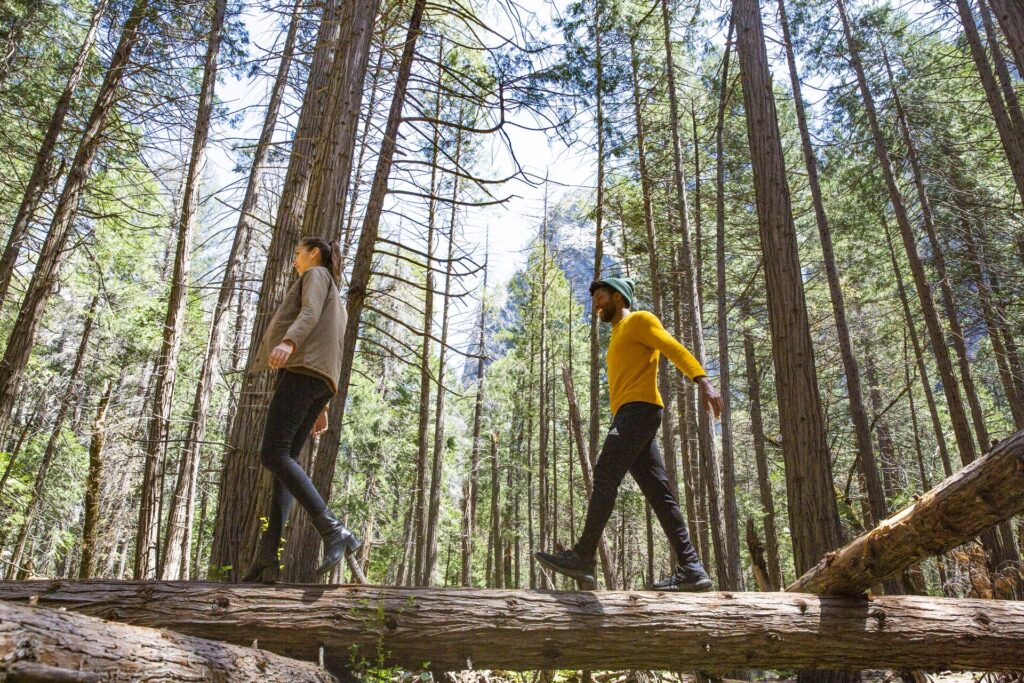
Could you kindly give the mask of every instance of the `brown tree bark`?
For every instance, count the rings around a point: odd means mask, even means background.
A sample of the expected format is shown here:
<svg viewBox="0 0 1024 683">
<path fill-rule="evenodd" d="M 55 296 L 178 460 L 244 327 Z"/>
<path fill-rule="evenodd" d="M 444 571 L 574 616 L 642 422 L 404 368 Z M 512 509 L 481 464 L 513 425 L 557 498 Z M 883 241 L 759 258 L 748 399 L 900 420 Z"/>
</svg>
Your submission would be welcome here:
<svg viewBox="0 0 1024 683">
<path fill-rule="evenodd" d="M 7 576 L 11 579 L 21 562 L 27 538 L 32 526 L 34 516 L 46 495 L 46 479 L 58 451 L 65 421 L 74 401 L 78 377 L 83 367 L 95 325 L 99 296 L 95 294 L 86 315 L 81 338 L 71 370 L 68 374 L 66 386 L 58 402 L 58 408 L 46 446 L 37 471 L 35 481 L 27 509 L 23 512 L 23 519 L 11 556 Z"/>
<path fill-rule="evenodd" d="M 1013 126 L 1018 136 L 1024 133 L 1024 117 L 1016 91 L 1000 45 L 990 10 L 985 0 L 979 0 L 979 8 L 988 44 L 995 70 L 1007 109 Z"/>
<path fill-rule="evenodd" d="M 812 592 L 822 594 L 859 594 L 872 585 L 907 568 L 926 557 L 941 554 L 972 539 L 983 531 L 1024 511 L 1024 429 L 1003 440 L 982 458 L 976 460 L 920 497 L 916 501 L 841 549 L 827 555 L 785 590 L 792 592 Z"/>
<path fill-rule="evenodd" d="M 590 458 L 585 454 L 582 430 L 572 377 L 568 368 L 564 366 L 562 372 L 568 407 L 568 411 L 571 436 L 576 445 L 576 449 L 586 491 L 589 500 L 593 490 L 593 477 Z M 602 531 L 598 547 L 606 590 L 616 590 L 615 566 L 614 557 Z"/>
<path fill-rule="evenodd" d="M 956 0 L 956 5 L 965 34 L 972 59 L 978 72 L 1004 151 L 1020 197 L 1024 201 L 1024 143 L 1020 138 L 1020 133 L 1015 130 L 993 74 L 968 0 Z"/>
<path fill-rule="evenodd" d="M 771 585 L 777 588 L 783 586 L 783 578 L 780 559 L 778 537 L 775 520 L 776 515 L 771 487 L 762 415 L 760 379 L 760 374 L 757 365 L 752 334 L 746 321 L 750 317 L 749 304 L 744 299 L 741 311 L 744 319 L 743 336 L 748 397 L 750 402 L 751 429 L 758 477 L 759 492 L 763 513 L 762 522 L 765 534 L 768 576 Z"/>
<path fill-rule="evenodd" d="M 841 283 L 818 174 L 817 161 L 810 135 L 802 92 L 784 0 L 778 0 L 780 18 L 803 153 L 827 279 L 847 388 L 849 408 L 853 424 L 859 469 L 866 483 L 872 523 L 876 524 L 886 517 L 888 511 L 880 480 L 878 466 L 872 445 L 870 423 L 865 403 L 858 364 L 854 353 Z"/>
<path fill-rule="evenodd" d="M 602 25 L 603 3 L 599 1 L 594 4 L 595 68 L 595 99 L 596 103 L 595 122 L 597 138 L 597 165 L 593 280 L 602 278 L 602 262 L 604 257 L 603 236 L 605 179 L 604 92 L 602 39 L 604 31 Z M 590 315 L 589 356 L 590 363 L 589 376 L 588 454 L 591 467 L 596 463 L 600 447 L 600 402 L 601 398 L 600 381 L 599 319 L 591 306 Z"/>
<path fill-rule="evenodd" d="M 214 0 L 208 7 L 212 15 L 195 126 L 177 229 L 178 236 L 172 280 L 164 326 L 163 344 L 157 363 L 156 386 L 147 442 L 138 520 L 134 578 L 147 578 L 156 575 L 166 578 L 180 578 L 182 565 L 187 564 L 189 545 L 183 545 L 186 521 L 190 531 L 194 483 L 199 459 L 182 458 L 182 471 L 179 475 L 168 523 L 168 535 L 161 551 L 159 535 L 162 486 L 179 352 L 184 328 L 184 319 L 191 264 L 192 236 L 195 228 L 199 199 L 199 187 L 212 114 L 220 45 L 227 0 Z"/>
<path fill-rule="evenodd" d="M 849 669 L 1020 670 L 1024 667 L 1024 604 L 1015 601 L 961 600 L 912 596 L 880 596 L 868 602 L 858 598 L 782 593 L 681 594 L 630 592 L 534 592 L 509 590 L 411 589 L 363 586 L 323 586 L 311 602 L 308 587 L 282 585 L 270 591 L 260 587 L 162 582 L 40 582 L 0 583 L 0 599 L 25 601 L 35 596 L 41 606 L 58 608 L 240 644 L 252 644 L 286 656 L 314 659 L 323 645 L 327 657 L 345 654 L 417 669 L 426 661 L 441 669 L 605 669 L 703 670 L 713 674 L 751 667 L 793 669 L 828 667 Z M 622 635 L 643 632 L 641 640 Z"/>
<path fill-rule="evenodd" d="M 475 542 L 476 517 L 478 496 L 478 475 L 480 459 L 480 445 L 483 407 L 486 385 L 486 309 L 485 300 L 487 288 L 488 258 L 485 256 L 480 302 L 480 311 L 478 327 L 477 364 L 476 370 L 477 390 L 474 405 L 473 425 L 469 475 L 463 488 L 462 543 L 461 585 L 469 588 L 472 584 L 472 558 Z M 495 444 L 492 450 L 492 482 L 491 503 L 492 525 L 491 533 L 496 541 L 495 552 L 495 567 L 500 567 L 500 526 L 493 520 L 499 513 L 496 489 L 498 485 L 496 460 L 497 456 L 496 444 L 497 434 L 494 433 Z"/>
<path fill-rule="evenodd" d="M 722 481 L 726 551 L 726 561 L 728 568 L 728 582 L 720 581 L 719 588 L 723 590 L 744 590 L 744 586 L 740 553 L 739 526 L 739 515 L 736 497 L 736 482 L 730 389 L 731 385 L 728 320 L 728 294 L 726 268 L 726 255 L 724 135 L 725 113 L 731 90 L 729 86 L 729 68 L 733 28 L 731 17 L 722 69 L 722 79 L 715 135 L 716 147 L 716 272 L 719 369 L 719 391 L 724 402 L 721 415 Z"/>
<path fill-rule="evenodd" d="M 738 31 L 738 47 L 759 220 L 778 400 L 796 572 L 804 572 L 826 553 L 840 545 L 842 539 L 832 477 L 831 462 L 821 406 L 786 173 L 766 53 L 762 21 L 758 4 L 753 0 L 734 0 L 733 9 Z"/>
<path fill-rule="evenodd" d="M 22 378 L 34 345 L 37 328 L 50 295 L 55 286 L 66 249 L 66 244 L 74 223 L 91 166 L 100 145 L 107 118 L 113 109 L 124 72 L 139 36 L 139 29 L 149 12 L 149 0 L 136 0 L 126 18 L 121 35 L 99 89 L 60 196 L 55 206 L 53 216 L 38 257 L 35 270 L 25 293 L 0 364 L 0 435 L 7 430 Z"/>
<path fill-rule="evenodd" d="M 1013 55 L 1019 73 L 1024 74 L 1024 7 L 1014 0 L 991 0 L 991 6 L 996 15 L 997 19 Z"/>
<path fill-rule="evenodd" d="M 265 651 L 183 635 L 166 630 L 118 623 L 76 613 L 3 602 L 0 606 L 0 668 L 9 681 L 87 682 L 106 680 L 136 680 L 158 678 L 165 680 L 250 680 L 291 682 L 308 681 L 324 682 L 337 680 L 334 676 L 313 663 L 293 660 Z"/>
<path fill-rule="evenodd" d="M 98 0 L 77 58 L 72 67 L 63 91 L 55 106 L 35 159 L 31 174 L 24 188 L 22 198 L 3 253 L 0 257 L 0 305 L 6 300 L 16 264 L 31 222 L 35 215 L 52 166 L 54 150 L 71 105 L 72 99 L 81 80 L 95 41 L 108 0 Z"/>
<path fill-rule="evenodd" d="M 97 524 L 99 520 L 104 462 L 105 428 L 105 418 L 114 385 L 108 380 L 94 418 L 89 449 L 89 461 L 87 477 L 85 482 L 84 515 L 81 547 L 82 551 L 78 575 L 78 579 L 87 579 L 95 574 L 97 534 Z"/>
</svg>

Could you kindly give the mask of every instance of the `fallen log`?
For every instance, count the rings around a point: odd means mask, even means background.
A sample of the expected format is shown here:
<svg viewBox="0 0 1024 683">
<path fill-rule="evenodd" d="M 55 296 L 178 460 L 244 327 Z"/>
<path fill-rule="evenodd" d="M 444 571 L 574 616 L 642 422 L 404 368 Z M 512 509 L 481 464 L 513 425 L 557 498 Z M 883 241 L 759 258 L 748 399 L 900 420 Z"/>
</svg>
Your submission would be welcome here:
<svg viewBox="0 0 1024 683">
<path fill-rule="evenodd" d="M 256 639 L 261 647 L 292 658 L 315 658 L 322 644 L 328 657 L 351 657 L 417 669 L 427 662 L 438 670 L 485 669 L 526 670 L 566 668 L 616 670 L 631 669 L 726 671 L 753 668 L 803 669 L 986 670 L 1024 670 L 1024 602 L 961 600 L 912 596 L 883 596 L 873 600 L 788 593 L 737 593 L 673 594 L 646 592 L 558 592 L 502 590 L 391 588 L 367 586 L 285 585 L 263 586 L 182 582 L 42 581 L 0 583 L 0 600 L 38 600 L 39 605 L 61 607 L 127 623 L 160 627 L 204 638 L 247 644 Z"/>
<path fill-rule="evenodd" d="M 998 443 L 991 451 L 924 494 L 913 503 L 840 549 L 828 555 L 785 590 L 789 592 L 827 594 L 857 594 L 927 557 L 941 554 L 972 539 L 985 530 L 1024 511 L 1024 429 Z"/>
<path fill-rule="evenodd" d="M 0 601 L 0 672 L 6 680 L 36 681 L 165 680 L 185 681 L 216 680 L 304 681 L 315 682 L 337 681 L 334 676 L 311 663 L 293 660 L 268 652 L 155 629 L 110 622 L 81 614 Z"/>
</svg>

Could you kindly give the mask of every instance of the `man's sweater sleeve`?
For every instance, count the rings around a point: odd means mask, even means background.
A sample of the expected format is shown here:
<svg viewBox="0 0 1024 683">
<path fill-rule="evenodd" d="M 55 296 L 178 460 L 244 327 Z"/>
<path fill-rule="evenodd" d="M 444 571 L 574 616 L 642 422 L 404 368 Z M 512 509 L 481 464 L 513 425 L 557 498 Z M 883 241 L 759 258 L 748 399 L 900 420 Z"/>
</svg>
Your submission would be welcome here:
<svg viewBox="0 0 1024 683">
<path fill-rule="evenodd" d="M 312 268 L 303 275 L 302 290 L 302 305 L 299 313 L 286 332 L 283 339 L 294 343 L 297 348 L 301 346 L 317 323 L 323 310 L 325 301 L 330 289 L 329 279 L 331 276 L 325 268 Z"/>
<path fill-rule="evenodd" d="M 666 331 L 659 319 L 654 314 L 644 311 L 632 313 L 640 317 L 636 322 L 636 328 L 639 340 L 644 344 L 659 351 L 664 355 L 684 374 L 691 380 L 695 380 L 707 374 L 692 353 Z"/>
</svg>

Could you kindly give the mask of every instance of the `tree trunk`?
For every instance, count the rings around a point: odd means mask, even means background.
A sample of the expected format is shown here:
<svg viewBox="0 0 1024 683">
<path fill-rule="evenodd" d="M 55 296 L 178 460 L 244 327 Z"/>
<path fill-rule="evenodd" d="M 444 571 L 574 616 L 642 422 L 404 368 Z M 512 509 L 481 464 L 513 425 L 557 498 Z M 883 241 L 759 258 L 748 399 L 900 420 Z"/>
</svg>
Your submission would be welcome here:
<svg viewBox="0 0 1024 683">
<path fill-rule="evenodd" d="M 1024 74 L 1024 8 L 1015 0 L 991 0 L 991 5 L 997 17 L 1000 26 L 1014 56 L 1014 60 L 1017 66 L 1018 73 Z"/>
<path fill-rule="evenodd" d="M 95 295 L 86 314 L 84 327 L 73 365 L 68 375 L 66 387 L 58 403 L 58 410 L 38 469 L 29 504 L 23 515 L 23 519 L 11 557 L 7 576 L 11 577 L 21 561 L 26 541 L 32 526 L 33 518 L 44 498 L 46 493 L 45 483 L 48 472 L 58 451 L 61 440 L 64 423 L 72 406 L 78 377 L 83 367 L 89 344 L 95 325 L 99 296 Z"/>
<path fill-rule="evenodd" d="M 55 286 L 66 249 L 66 243 L 76 217 L 80 200 L 89 175 L 92 162 L 98 150 L 107 118 L 113 109 L 123 74 L 139 36 L 139 28 L 149 12 L 149 0 L 136 0 L 125 21 L 119 41 L 99 89 L 60 196 L 55 206 L 52 220 L 38 257 L 35 271 L 25 293 L 0 364 L 0 434 L 6 433 L 19 391 L 22 377 L 34 344 L 36 331 L 48 299 Z"/>
<path fill-rule="evenodd" d="M 324 8 L 301 109 L 271 240 L 250 336 L 251 341 L 246 367 L 254 371 L 243 376 L 236 415 L 230 431 L 221 480 L 211 553 L 210 573 L 212 578 L 237 579 L 240 570 L 254 555 L 261 525 L 260 517 L 265 515 L 269 505 L 272 476 L 255 462 L 262 440 L 267 408 L 275 386 L 276 375 L 252 366 L 260 340 L 290 281 L 290 257 L 299 238 L 307 201 L 313 159 L 321 139 L 329 86 L 336 51 L 348 46 L 341 41 L 340 24 L 354 18 L 349 13 L 342 17 L 341 3 L 331 0 Z M 362 3 L 347 6 L 353 14 Z M 317 554 L 313 553 L 312 563 L 317 561 Z"/>
<path fill-rule="evenodd" d="M 183 567 L 187 576 L 195 480 L 198 472 L 198 453 L 186 452 L 183 456 L 169 516 L 165 544 L 160 555 L 158 502 L 163 492 L 160 483 L 163 477 L 178 357 L 183 331 L 191 259 L 192 237 L 195 227 L 203 162 L 210 125 L 217 74 L 219 49 L 227 0 L 214 0 L 211 7 L 212 15 L 195 127 L 178 228 L 178 241 L 161 351 L 158 361 L 156 387 L 145 460 L 136 549 L 135 578 L 147 578 L 157 574 L 164 579 L 181 578 Z"/>
<path fill-rule="evenodd" d="M 4 663 L 3 670 L 8 681 L 33 681 L 86 682 L 106 680 L 139 680 L 156 677 L 166 680 L 249 680 L 293 682 L 302 681 L 337 681 L 335 677 L 312 663 L 292 660 L 264 651 L 183 635 L 166 630 L 118 623 L 81 614 L 0 602 L 0 657 Z"/>
<path fill-rule="evenodd" d="M 40 605 L 74 611 L 241 644 L 259 643 L 260 647 L 290 657 L 315 658 L 322 644 L 328 657 L 354 655 L 388 665 L 419 669 L 426 660 L 439 669 L 587 669 L 702 670 L 713 673 L 746 668 L 791 669 L 830 667 L 849 669 L 1024 670 L 1024 604 L 1015 601 L 965 600 L 911 596 L 881 596 L 867 602 L 857 598 L 786 593 L 745 593 L 693 595 L 633 592 L 535 592 L 504 590 L 410 589 L 363 586 L 324 586 L 310 603 L 308 587 L 281 585 L 270 591 L 262 587 L 207 584 L 42 581 L 0 584 L 2 599 L 24 601 L 37 596 Z M 621 634 L 642 632 L 643 639 L 625 638 Z"/>
<path fill-rule="evenodd" d="M 830 227 L 825 209 L 818 174 L 817 161 L 811 139 L 802 92 L 784 0 L 778 0 L 779 11 L 804 160 L 818 231 L 844 371 L 860 471 L 866 483 L 868 500 L 873 524 L 877 524 L 888 515 L 888 511 L 880 480 L 878 466 L 872 444 L 869 416 L 865 405 L 858 364 L 854 353 L 846 311 L 846 306 L 833 246 Z"/>
<path fill-rule="evenodd" d="M 549 441 L 548 401 L 547 314 L 547 237 L 548 215 L 547 193 L 545 193 L 541 234 L 541 271 L 539 313 L 539 339 L 538 436 L 539 448 L 538 481 L 539 548 L 549 548 L 549 529 L 550 515 L 548 493 L 548 455 Z M 547 581 L 548 577 L 547 573 L 542 573 L 541 588 L 549 588 Z"/>
<path fill-rule="evenodd" d="M 486 317 L 485 299 L 487 288 L 488 262 L 485 256 L 483 280 L 480 298 L 480 313 L 478 329 L 478 353 L 476 373 L 477 387 L 474 408 L 470 469 L 463 491 L 462 564 L 461 585 L 469 588 L 472 584 L 472 556 L 474 548 L 478 491 L 478 476 L 483 405 L 485 393 Z M 492 489 L 491 511 L 492 517 L 498 514 L 496 492 Z M 497 486 L 497 463 L 492 461 L 492 488 Z M 492 533 L 495 539 L 500 539 L 500 529 L 492 519 Z M 496 560 L 495 567 L 499 567 L 500 544 L 496 543 Z M 496 442 L 492 454 L 493 458 L 497 459 Z"/>
<path fill-rule="evenodd" d="M 907 568 L 926 557 L 941 554 L 972 539 L 983 531 L 1024 511 L 1024 431 L 1019 431 L 1002 441 L 987 454 L 944 481 L 874 529 L 860 536 L 848 545 L 824 558 L 785 590 L 792 592 L 812 592 L 822 594 L 859 594 L 872 585 Z"/>
<path fill-rule="evenodd" d="M 993 74 L 976 25 L 971 6 L 967 0 L 956 0 L 956 4 L 972 58 L 982 83 L 988 103 L 993 115 L 998 133 L 1019 195 L 1024 201 L 1024 144 L 1019 137 L 1020 133 L 1015 130 Z"/>
<path fill-rule="evenodd" d="M 1020 103 L 1008 68 L 1005 61 L 991 14 L 985 0 L 979 0 L 979 8 L 996 72 L 1009 115 L 1017 136 L 1024 134 L 1024 115 L 1021 110 Z"/>
<path fill-rule="evenodd" d="M 597 151 L 597 166 L 595 220 L 595 235 L 593 280 L 601 279 L 604 254 L 603 239 L 605 165 L 603 55 L 602 43 L 603 31 L 601 24 L 603 3 L 599 1 L 594 4 L 594 24 L 595 46 L 594 66 L 596 75 L 595 84 Z M 599 320 L 591 305 L 590 312 L 589 356 L 590 365 L 589 374 L 588 454 L 591 467 L 596 463 L 600 447 L 600 416 L 601 416 Z"/>
<path fill-rule="evenodd" d="M 730 94 L 729 81 L 729 63 L 733 26 L 731 17 L 723 61 L 721 90 L 715 134 L 716 144 L 716 268 L 719 369 L 719 390 L 723 399 L 723 409 L 721 414 L 722 478 L 728 582 L 724 584 L 721 579 L 719 588 L 725 590 L 743 590 L 743 575 L 740 555 L 738 522 L 739 516 L 736 498 L 736 483 L 731 413 L 728 313 L 726 266 L 725 204 L 724 187 L 725 176 L 723 135 L 726 105 Z"/>
<path fill-rule="evenodd" d="M 491 466 L 490 531 L 493 541 L 491 550 L 493 554 L 492 567 L 492 573 L 489 579 L 489 586 L 495 588 L 501 588 L 505 586 L 503 571 L 503 541 L 501 525 L 500 496 L 500 485 L 498 455 L 498 443 L 499 437 L 497 432 L 493 432 L 490 437 L 491 447 Z M 468 587 L 472 584 L 471 577 L 464 568 L 463 586 Z M 465 561 L 463 565 L 469 567 L 469 561 Z M 468 526 L 472 528 L 472 523 Z"/>
<path fill-rule="evenodd" d="M 93 431 L 90 443 L 88 472 L 85 484 L 84 516 L 82 536 L 82 551 L 78 579 L 88 579 L 94 574 L 96 561 L 97 525 L 99 519 L 104 461 L 103 455 L 106 433 L 105 419 L 113 388 L 112 384 L 108 380 L 98 407 L 93 424 Z"/>
<path fill-rule="evenodd" d="M 760 378 L 755 356 L 753 338 L 746 320 L 751 316 L 745 299 L 742 303 L 742 313 L 744 320 L 743 335 L 748 397 L 750 402 L 751 429 L 757 470 L 760 497 L 763 513 L 763 523 L 767 554 L 768 577 L 772 586 L 777 588 L 783 585 L 778 538 L 775 522 L 775 511 L 769 473 L 762 416 Z"/>
<path fill-rule="evenodd" d="M 593 477 L 590 460 L 585 453 L 582 430 L 572 377 L 568 368 L 563 368 L 563 381 L 566 393 L 571 434 L 576 445 L 578 458 L 587 494 L 588 500 L 592 494 L 593 488 Z M 602 532 L 598 547 L 606 590 L 616 590 L 614 557 Z"/>
<path fill-rule="evenodd" d="M 836 0 L 850 54 L 850 61 L 855 73 L 870 126 L 875 150 L 888 191 L 890 202 L 896 217 L 924 315 L 932 348 L 940 373 L 949 412 L 962 462 L 966 464 L 975 459 L 976 452 L 971 433 L 958 388 L 959 382 L 953 372 L 952 364 L 929 285 L 916 247 L 916 238 L 907 213 L 903 197 L 898 187 L 892 166 L 887 145 L 878 118 L 875 105 L 861 61 L 859 44 L 853 35 L 846 11 L 845 0 Z"/>
<path fill-rule="evenodd" d="M 887 223 L 883 219 L 883 223 L 892 266 L 896 277 L 897 289 L 904 315 L 908 332 L 914 349 L 918 372 L 925 395 L 940 457 L 947 477 L 952 475 L 952 467 L 939 414 L 924 360 L 924 352 L 918 338 L 916 324 L 912 315 L 907 294 Z"/>
<path fill-rule="evenodd" d="M 6 300 L 17 261 L 30 224 L 34 217 L 49 175 L 53 159 L 53 153 L 71 105 L 72 99 L 81 80 L 95 41 L 108 0 L 98 0 L 80 50 L 61 95 L 57 102 L 35 159 L 31 174 L 25 186 L 20 204 L 3 253 L 0 257 L 0 304 Z"/>
<path fill-rule="evenodd" d="M 691 245 L 689 215 L 683 172 L 681 143 L 679 129 L 680 114 L 676 89 L 675 71 L 671 41 L 671 26 L 667 0 L 661 0 L 662 25 L 666 64 L 666 76 L 669 96 L 673 165 L 673 184 L 671 189 L 681 227 L 681 257 L 683 268 L 684 301 L 690 317 L 693 354 L 704 367 L 707 363 L 703 335 L 703 328 L 700 293 L 697 283 L 697 271 Z M 701 459 L 708 462 L 708 466 L 702 470 L 712 477 L 707 483 L 711 519 L 710 523 L 716 559 L 717 575 L 720 582 L 728 576 L 726 542 L 724 536 L 724 526 L 718 495 L 720 488 L 718 484 L 719 470 L 710 415 L 702 406 L 697 406 L 698 416 L 698 439 Z"/>
<path fill-rule="evenodd" d="M 950 330 L 952 345 L 955 350 L 965 395 L 969 405 L 978 442 L 983 450 L 990 442 L 987 426 L 970 368 L 964 336 L 948 275 L 943 248 L 939 241 L 930 201 L 925 185 L 923 172 L 906 112 L 903 106 L 887 56 L 883 55 L 900 129 L 911 168 L 934 266 L 938 277 L 942 304 Z"/>
<path fill-rule="evenodd" d="M 823 555 L 839 546 L 842 537 L 833 487 L 829 449 L 820 400 L 794 224 L 759 8 L 755 0 L 735 0 L 733 7 L 738 30 L 738 43 L 764 265 L 783 448 L 796 571 L 806 571 Z"/>
</svg>

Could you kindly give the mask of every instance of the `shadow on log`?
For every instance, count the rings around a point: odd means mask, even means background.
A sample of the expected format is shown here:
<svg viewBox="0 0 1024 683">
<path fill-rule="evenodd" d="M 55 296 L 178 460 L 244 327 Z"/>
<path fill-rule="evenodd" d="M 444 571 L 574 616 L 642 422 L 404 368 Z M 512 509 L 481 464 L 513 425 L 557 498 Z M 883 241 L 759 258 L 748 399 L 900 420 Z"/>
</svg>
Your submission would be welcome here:
<svg viewBox="0 0 1024 683">
<path fill-rule="evenodd" d="M 8 681 L 56 681 L 147 680 L 246 680 L 293 682 L 335 682 L 337 678 L 311 663 L 293 660 L 268 652 L 155 629 L 109 622 L 85 615 L 0 601 L 0 671 Z"/>
<path fill-rule="evenodd" d="M 837 551 L 830 553 L 785 590 L 797 593 L 841 594 L 855 595 L 927 557 L 941 554 L 972 539 L 985 530 L 1024 511 L 1024 429 L 998 443 L 991 451 L 924 494 L 913 503 Z"/>
<path fill-rule="evenodd" d="M 1024 602 L 963 600 L 909 596 L 883 596 L 873 600 L 788 593 L 739 593 L 673 594 L 642 592 L 555 592 L 499 590 L 389 588 L 366 586 L 281 585 L 273 586 L 174 582 L 0 582 L 0 600 L 37 601 L 39 605 L 64 608 L 132 624 L 165 628 L 203 638 L 248 644 L 257 639 L 260 647 L 291 657 L 314 660 L 322 643 L 327 657 L 336 661 L 350 657 L 418 669 L 425 661 L 441 670 L 633 669 L 727 671 L 754 668 L 803 669 L 988 670 L 1024 670 Z"/>
</svg>

